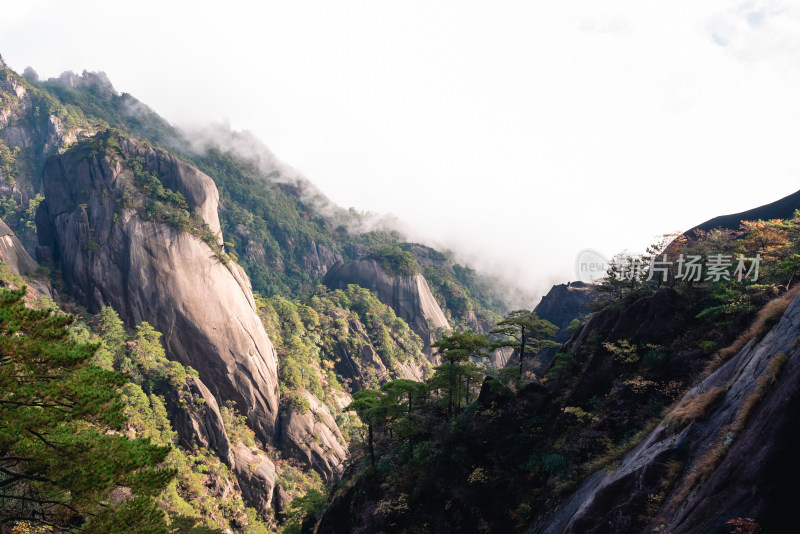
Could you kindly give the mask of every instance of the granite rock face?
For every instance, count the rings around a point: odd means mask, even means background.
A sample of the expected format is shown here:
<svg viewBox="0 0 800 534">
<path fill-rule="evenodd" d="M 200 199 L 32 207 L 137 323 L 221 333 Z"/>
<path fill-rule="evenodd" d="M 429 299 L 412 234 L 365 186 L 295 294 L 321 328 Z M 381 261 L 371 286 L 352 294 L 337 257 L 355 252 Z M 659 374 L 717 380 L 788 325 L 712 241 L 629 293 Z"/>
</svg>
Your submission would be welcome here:
<svg viewBox="0 0 800 534">
<path fill-rule="evenodd" d="M 364 258 L 345 264 L 339 263 L 330 268 L 323 281 L 330 289 L 345 289 L 348 284 L 355 284 L 371 290 L 383 304 L 391 307 L 399 317 L 405 321 L 424 342 L 424 351 L 428 357 L 432 359 L 432 350 L 430 346 L 433 340 L 433 332 L 437 329 L 449 329 L 450 326 L 444 314 L 432 294 L 425 278 L 420 273 L 408 276 L 387 273 L 375 259 Z"/>
<path fill-rule="evenodd" d="M 307 402 L 307 409 L 288 402 L 284 403 L 280 420 L 280 433 L 279 444 L 281 449 L 320 473 L 326 482 L 337 481 L 341 476 L 343 468 L 342 464 L 347 456 L 347 449 L 342 434 L 328 408 L 316 396 L 305 390 L 299 390 L 295 393 Z"/>
<path fill-rule="evenodd" d="M 182 404 L 176 397 L 174 390 L 170 390 L 164 395 L 172 425 L 179 437 L 182 446 L 190 450 L 198 446 L 215 451 L 217 455 L 227 466 L 232 467 L 236 464 L 230 440 L 227 434 L 217 400 L 199 378 L 192 377 L 187 380 L 188 390 L 188 396 Z M 197 405 L 202 405 L 202 410 L 192 409 L 186 409 Z"/>
<path fill-rule="evenodd" d="M 25 283 L 29 289 L 29 295 L 43 295 L 53 297 L 53 290 L 47 277 L 38 273 L 39 265 L 28 253 L 21 242 L 4 221 L 0 220 L 0 262 L 4 262 L 11 273 L 17 275 L 25 277 Z"/>
<path fill-rule="evenodd" d="M 263 452 L 252 452 L 243 442 L 238 442 L 234 450 L 235 464 L 233 471 L 237 478 L 240 490 L 245 501 L 251 506 L 255 507 L 262 515 L 272 508 L 273 494 L 275 486 L 276 471 L 273 463 Z"/>
<path fill-rule="evenodd" d="M 573 319 L 582 319 L 592 311 L 591 305 L 597 298 L 597 292 L 593 285 L 578 281 L 565 284 L 557 284 L 544 296 L 534 309 L 538 316 L 556 325 L 558 329 L 554 341 L 562 344 L 567 342 L 571 337 L 571 333 L 568 329 Z M 539 375 L 544 374 L 559 350 L 558 348 L 548 348 L 541 351 L 533 357 L 531 362 L 533 372 Z M 519 356 L 515 354 L 508 360 L 514 365 L 519 365 Z"/>
<path fill-rule="evenodd" d="M 0 219 L 0 261 L 6 263 L 10 271 L 17 275 L 25 276 L 36 271 L 39 267 L 36 261 L 27 253 L 22 244 L 9 227 Z"/>
<path fill-rule="evenodd" d="M 123 206 L 122 194 L 143 196 L 132 186 L 133 174 L 126 162 L 139 155 L 144 161 L 144 170 L 156 173 L 164 186 L 182 194 L 190 210 L 202 216 L 210 231 L 221 241 L 217 212 L 218 194 L 212 180 L 193 167 L 163 151 L 129 139 L 117 139 L 119 150 L 97 149 L 98 140 L 109 142 L 108 132 L 48 160 L 43 175 L 43 190 L 47 199 L 41 204 L 36 217 L 40 247 L 37 253 L 61 270 L 69 291 L 92 312 L 110 304 L 130 326 L 146 320 L 162 333 L 168 357 L 195 368 L 218 402 L 235 401 L 262 442 L 273 441 L 278 405 L 277 361 L 275 351 L 259 319 L 247 275 L 232 261 L 223 262 L 201 238 L 162 223 L 141 219 L 135 208 Z"/>
</svg>

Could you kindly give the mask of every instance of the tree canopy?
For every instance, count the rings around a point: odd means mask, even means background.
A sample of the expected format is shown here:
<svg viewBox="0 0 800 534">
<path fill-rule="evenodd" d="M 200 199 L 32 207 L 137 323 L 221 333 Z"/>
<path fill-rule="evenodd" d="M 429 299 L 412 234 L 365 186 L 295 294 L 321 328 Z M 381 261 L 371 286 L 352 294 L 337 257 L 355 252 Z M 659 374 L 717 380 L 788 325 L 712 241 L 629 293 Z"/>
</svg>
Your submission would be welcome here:
<svg viewBox="0 0 800 534">
<path fill-rule="evenodd" d="M 158 468 L 171 447 L 154 445 L 145 439 L 130 439 L 119 432 L 125 419 L 119 390 L 126 380 L 121 374 L 89 363 L 99 345 L 79 343 L 69 338 L 67 327 L 74 319 L 50 309 L 37 310 L 26 307 L 23 300 L 25 290 L 0 289 L 0 524 L 20 521 L 66 528 L 83 527 L 83 532 L 106 532 L 121 531 L 136 523 L 138 532 L 165 532 L 165 516 L 156 506 L 155 497 L 174 476 L 174 470 Z M 122 487 L 130 489 L 130 497 L 116 504 L 108 502 L 111 491 Z"/>
<path fill-rule="evenodd" d="M 519 352 L 520 362 L 520 377 L 523 376 L 524 359 L 527 354 L 536 354 L 546 348 L 554 348 L 560 346 L 557 342 L 547 339 L 554 337 L 558 331 L 558 327 L 548 321 L 539 318 L 535 311 L 525 310 L 515 310 L 506 315 L 491 332 L 499 337 L 499 341 L 495 342 L 494 347 L 509 347 Z"/>
</svg>

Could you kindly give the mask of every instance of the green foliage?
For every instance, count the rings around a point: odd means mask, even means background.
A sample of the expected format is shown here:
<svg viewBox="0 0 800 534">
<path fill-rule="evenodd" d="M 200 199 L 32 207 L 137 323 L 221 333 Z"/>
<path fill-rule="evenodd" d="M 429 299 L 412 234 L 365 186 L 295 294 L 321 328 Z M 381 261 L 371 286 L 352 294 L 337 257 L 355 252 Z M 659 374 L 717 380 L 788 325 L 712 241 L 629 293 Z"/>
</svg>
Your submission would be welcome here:
<svg viewBox="0 0 800 534">
<path fill-rule="evenodd" d="M 19 147 L 15 147 L 14 150 L 10 149 L 2 139 L 0 139 L 0 170 L 2 170 L 4 175 L 13 183 L 13 179 L 18 173 L 18 169 L 16 163 L 16 156 L 19 151 Z"/>
<path fill-rule="evenodd" d="M 172 445 L 172 449 L 164 460 L 164 465 L 177 473 L 175 477 L 158 496 L 158 507 L 168 514 L 169 532 L 206 533 L 217 533 L 230 526 L 232 522 L 247 513 L 241 499 L 229 498 L 225 500 L 213 494 L 207 484 L 210 477 L 224 485 L 234 478 L 228 469 L 211 450 L 190 450 L 177 446 L 177 434 L 172 428 L 167 412 L 166 397 L 182 409 L 201 414 L 204 406 L 191 397 L 187 381 L 197 374 L 192 368 L 167 360 L 161 341 L 162 334 L 145 321 L 137 325 L 132 335 L 127 333 L 117 313 L 111 307 L 103 307 L 95 320 L 99 334 L 97 338 L 83 326 L 73 329 L 72 336 L 81 339 L 99 339 L 102 343 L 100 351 L 106 350 L 114 366 L 124 371 L 129 381 L 121 389 L 121 401 L 125 421 L 123 429 L 128 438 L 145 438 L 158 445 Z M 253 432 L 246 425 L 244 417 L 235 413 L 233 403 L 229 403 L 220 408 L 226 430 L 232 442 L 241 441 L 250 446 L 254 446 Z M 248 523 L 256 533 L 260 521 L 253 517 Z"/>
<path fill-rule="evenodd" d="M 623 339 L 616 342 L 605 342 L 601 345 L 612 354 L 615 360 L 625 363 L 633 363 L 638 362 L 640 358 L 637 345 L 633 345 L 627 340 Z"/>
<path fill-rule="evenodd" d="M 145 170 L 145 161 L 143 157 L 139 156 L 125 160 L 125 165 L 132 170 L 134 177 L 134 184 L 146 199 L 141 203 L 136 205 L 137 214 L 144 220 L 157 222 L 169 225 L 177 230 L 189 233 L 199 238 L 208 245 L 220 261 L 227 262 L 228 258 L 219 242 L 218 236 L 214 234 L 199 214 L 189 209 L 187 202 L 182 194 L 163 186 L 155 172 Z M 131 198 L 129 192 L 123 193 L 123 197 Z M 134 203 L 131 199 L 122 205 Z M 109 138 L 114 139 L 110 134 Z"/>
<path fill-rule="evenodd" d="M 432 389 L 446 391 L 448 414 L 452 415 L 454 408 L 457 412 L 461 407 L 462 400 L 468 404 L 471 399 L 472 390 L 483 377 L 483 374 L 474 363 L 472 359 L 489 358 L 488 350 L 490 346 L 487 335 L 476 334 L 471 331 L 461 333 L 455 332 L 439 340 L 432 345 L 438 352 L 442 359 L 443 364 L 437 367 L 429 384 Z"/>
<path fill-rule="evenodd" d="M 90 520 L 86 530 L 96 532 L 124 520 L 135 520 L 156 530 L 164 525 L 163 515 L 155 507 L 154 497 L 174 478 L 175 471 L 157 467 L 169 452 L 169 447 L 158 446 L 145 439 L 131 439 L 108 431 L 120 429 L 125 419 L 119 389 L 124 383 L 122 375 L 88 364 L 98 345 L 81 345 L 70 339 L 67 327 L 73 320 L 71 316 L 53 314 L 51 310 L 37 310 L 26 308 L 22 300 L 25 291 L 0 290 L 0 422 L 0 475 L 3 487 L 2 514 L 38 521 L 59 522 L 77 513 L 78 517 L 99 512 L 110 491 L 118 485 L 130 487 L 137 497 L 123 504 L 104 508 L 102 513 Z"/>
<path fill-rule="evenodd" d="M 561 344 L 546 338 L 551 338 L 556 335 L 558 328 L 550 322 L 539 318 L 535 312 L 527 310 L 516 310 L 507 314 L 504 319 L 498 322 L 496 327 L 490 333 L 500 338 L 492 344 L 495 348 L 506 347 L 512 348 L 518 352 L 520 357 L 520 379 L 523 375 L 524 359 L 527 354 L 536 354 L 546 348 L 557 348 Z"/>
<path fill-rule="evenodd" d="M 557 377 L 558 376 L 571 373 L 575 365 L 575 359 L 570 353 L 560 352 L 554 356 L 553 363 L 547 372 L 546 376 L 548 379 Z"/>
<path fill-rule="evenodd" d="M 314 523 L 318 522 L 322 517 L 327 507 L 327 491 L 315 489 L 312 489 L 303 495 L 292 500 L 291 504 L 287 512 L 287 519 L 282 529 L 280 530 L 281 534 L 300 534 L 303 522 L 309 520 Z"/>
<path fill-rule="evenodd" d="M 741 287 L 737 287 L 730 283 L 720 283 L 715 285 L 707 298 L 707 306 L 695 317 L 698 319 L 704 319 L 712 321 L 726 320 L 735 315 L 743 311 L 752 310 L 752 306 L 746 294 Z"/>
<path fill-rule="evenodd" d="M 409 276 L 420 273 L 421 269 L 414 255 L 410 252 L 404 251 L 400 247 L 392 245 L 384 245 L 371 251 L 370 257 L 376 259 L 387 273 L 405 276 Z"/>
<path fill-rule="evenodd" d="M 551 454 L 546 456 L 542 460 L 542 466 L 545 471 L 552 474 L 560 474 L 566 472 L 569 468 L 569 464 L 563 456 L 559 454 Z"/>
<path fill-rule="evenodd" d="M 256 446 L 255 438 L 255 434 L 247 425 L 246 416 L 236 413 L 234 401 L 229 400 L 222 406 L 220 406 L 220 411 L 226 431 L 232 443 L 242 442 L 247 446 L 252 448 Z"/>
<path fill-rule="evenodd" d="M 310 410 L 310 402 L 306 396 L 299 392 L 294 391 L 287 394 L 285 398 L 287 405 L 292 409 L 302 415 L 307 414 Z"/>
<path fill-rule="evenodd" d="M 301 388 L 308 390 L 326 403 L 333 413 L 337 412 L 333 399 L 343 388 L 344 379 L 335 372 L 341 361 L 341 353 L 345 350 L 359 367 L 363 381 L 370 387 L 379 387 L 377 376 L 371 362 L 362 360 L 364 347 L 372 347 L 381 359 L 391 377 L 398 376 L 400 363 L 414 363 L 424 369 L 428 364 L 421 352 L 422 342 L 405 323 L 395 315 L 393 310 L 382 303 L 369 290 L 353 285 L 346 289 L 329 292 L 320 286 L 313 296 L 304 300 L 291 301 L 278 296 L 267 299 L 257 296 L 256 300 L 261 318 L 278 354 L 280 389 L 283 396 Z"/>
<path fill-rule="evenodd" d="M 581 330 L 583 325 L 579 319 L 576 318 L 572 320 L 567 328 L 567 331 L 573 334 Z"/>
</svg>

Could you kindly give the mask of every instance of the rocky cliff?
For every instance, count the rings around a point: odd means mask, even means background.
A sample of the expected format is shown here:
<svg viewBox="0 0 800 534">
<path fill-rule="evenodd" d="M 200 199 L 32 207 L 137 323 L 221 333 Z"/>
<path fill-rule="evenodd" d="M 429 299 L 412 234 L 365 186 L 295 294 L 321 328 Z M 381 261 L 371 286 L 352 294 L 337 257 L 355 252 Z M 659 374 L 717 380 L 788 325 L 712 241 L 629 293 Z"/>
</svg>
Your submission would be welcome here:
<svg viewBox="0 0 800 534">
<path fill-rule="evenodd" d="M 45 276 L 38 273 L 39 265 L 27 252 L 18 238 L 4 222 L 0 219 L 0 260 L 12 275 L 24 277 L 24 283 L 29 289 L 29 293 L 33 295 L 39 295 L 52 296 L 53 292 L 49 282 Z"/>
<path fill-rule="evenodd" d="M 347 457 L 347 447 L 341 432 L 327 406 L 307 390 L 300 390 L 294 394 L 300 403 L 286 403 L 283 408 L 278 442 L 283 450 L 318 471 L 326 482 L 336 482 L 341 476 L 343 463 Z"/>
<path fill-rule="evenodd" d="M 436 300 L 433 296 L 424 277 L 420 274 L 408 275 L 388 274 L 375 259 L 364 258 L 345 264 L 335 264 L 327 273 L 323 281 L 330 289 L 344 289 L 349 284 L 356 284 L 372 291 L 385 304 L 393 309 L 397 315 L 405 321 L 424 342 L 426 354 L 431 357 L 432 353 L 430 345 L 433 340 L 433 334 L 436 329 L 449 329 L 450 325 Z"/>
<path fill-rule="evenodd" d="M 800 529 L 800 522 L 792 507 L 800 465 L 793 459 L 800 442 L 795 416 L 800 408 L 800 365 L 798 341 L 800 334 L 800 298 L 794 297 L 779 322 L 762 337 L 757 333 L 742 349 L 686 394 L 658 426 L 621 460 L 613 470 L 605 469 L 590 475 L 549 518 L 540 518 L 528 531 L 532 533 L 590 533 L 621 532 L 722 533 L 733 532 L 736 525 L 762 526 L 764 532 L 788 532 Z"/>
<path fill-rule="evenodd" d="M 598 297 L 596 291 L 592 285 L 580 281 L 554 285 L 548 293 L 544 296 L 534 309 L 538 316 L 556 325 L 559 329 L 554 339 L 558 343 L 566 343 L 572 335 L 568 328 L 574 319 L 583 319 L 591 310 L 590 304 Z M 558 349 L 553 348 L 543 350 L 532 359 L 533 371 L 540 376 L 550 365 Z M 510 361 L 518 363 L 518 355 Z"/>
<path fill-rule="evenodd" d="M 217 213 L 217 191 L 211 179 L 165 152 L 142 143 L 106 133 L 48 160 L 43 177 L 43 188 L 46 198 L 36 213 L 41 256 L 60 270 L 71 293 L 92 312 L 107 304 L 115 308 L 129 325 L 147 320 L 163 333 L 168 357 L 197 368 L 203 381 L 219 401 L 233 400 L 244 411 L 259 439 L 270 443 L 274 434 L 278 406 L 276 353 L 258 318 L 247 276 L 234 262 L 228 261 L 212 248 L 221 238 Z M 137 179 L 131 166 L 136 157 L 141 172 L 156 176 L 163 186 L 181 194 L 188 210 L 201 216 L 187 232 L 142 214 L 144 209 L 160 209 L 134 185 Z M 189 233 L 205 223 L 205 239 Z"/>
<path fill-rule="evenodd" d="M 45 158 L 65 148 L 79 139 L 93 133 L 92 127 L 85 121 L 76 120 L 68 111 L 28 82 L 3 65 L 0 65 L 0 151 L 3 160 L 0 166 L 0 194 L 13 198 L 23 205 L 40 189 L 41 164 Z"/>
<path fill-rule="evenodd" d="M 23 276 L 30 274 L 36 271 L 39 266 L 27 252 L 9 227 L 0 219 L 0 261 L 4 262 L 12 273 Z"/>
</svg>

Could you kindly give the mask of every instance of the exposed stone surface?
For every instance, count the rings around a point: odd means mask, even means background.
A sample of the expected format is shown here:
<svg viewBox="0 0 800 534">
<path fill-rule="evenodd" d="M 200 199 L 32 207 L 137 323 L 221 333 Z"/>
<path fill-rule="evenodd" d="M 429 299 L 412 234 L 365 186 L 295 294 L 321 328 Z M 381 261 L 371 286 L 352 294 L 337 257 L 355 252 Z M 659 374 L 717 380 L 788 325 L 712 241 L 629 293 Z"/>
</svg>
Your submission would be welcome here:
<svg viewBox="0 0 800 534">
<path fill-rule="evenodd" d="M 259 452 L 253 453 L 243 442 L 238 442 L 234 450 L 235 460 L 234 474 L 236 475 L 243 498 L 251 506 L 255 507 L 261 514 L 265 514 L 272 506 L 276 472 L 274 464 L 265 454 Z"/>
<path fill-rule="evenodd" d="M 38 263 L 30 256 L 14 233 L 1 219 L 0 222 L 0 261 L 6 264 L 10 272 L 17 275 L 26 277 L 25 283 L 33 292 L 31 295 L 39 294 L 40 295 L 52 296 L 53 292 L 49 282 L 44 275 L 36 275 L 39 268 Z"/>
<path fill-rule="evenodd" d="M 336 315 L 346 321 L 349 337 L 356 339 L 361 343 L 356 350 L 340 342 L 331 348 L 336 357 L 335 370 L 342 377 L 355 392 L 366 387 L 375 387 L 374 383 L 370 384 L 370 378 L 382 383 L 395 378 L 401 378 L 422 381 L 425 376 L 425 372 L 418 363 L 412 360 L 405 362 L 396 361 L 391 374 L 371 343 L 369 337 L 360 321 L 352 317 L 348 317 L 346 313 L 340 312 Z"/>
<path fill-rule="evenodd" d="M 426 356 L 432 357 L 431 343 L 433 330 L 442 328 L 449 329 L 450 325 L 432 294 L 425 278 L 420 274 L 408 276 L 388 274 L 375 259 L 364 258 L 345 264 L 336 264 L 329 270 L 324 279 L 324 283 L 331 289 L 345 289 L 348 284 L 356 284 L 373 291 L 379 300 L 394 310 L 398 317 L 402 318 L 424 342 Z"/>
<path fill-rule="evenodd" d="M 187 379 L 188 393 L 182 391 L 180 400 L 175 389 L 167 388 L 163 395 L 166 401 L 172 427 L 178 433 L 180 444 L 189 451 L 199 447 L 214 451 L 217 455 L 230 469 L 235 478 L 231 480 L 212 476 L 210 482 L 214 484 L 214 494 L 225 499 L 237 488 L 247 505 L 254 507 L 260 514 L 266 514 L 272 504 L 272 493 L 275 483 L 275 468 L 273 462 L 261 451 L 252 452 L 243 442 L 232 444 L 226 430 L 217 400 L 200 379 L 192 377 Z"/>
<path fill-rule="evenodd" d="M 233 467 L 235 463 L 230 441 L 226 431 L 216 398 L 199 378 L 189 377 L 187 381 L 190 396 L 182 401 L 192 409 L 185 409 L 174 395 L 174 390 L 163 396 L 167 403 L 168 411 L 173 428 L 178 434 L 181 444 L 186 448 L 190 450 L 198 446 L 214 451 L 221 460 L 229 467 Z"/>
<path fill-rule="evenodd" d="M 284 490 L 282 486 L 277 485 L 273 493 L 273 507 L 276 517 L 281 521 L 285 520 L 287 508 L 291 501 L 288 493 Z"/>
<path fill-rule="evenodd" d="M 566 284 L 555 284 L 549 292 L 545 295 L 534 309 L 538 316 L 556 325 L 559 329 L 554 339 L 557 342 L 562 344 L 568 341 L 572 334 L 567 329 L 573 319 L 581 319 L 591 312 L 590 304 L 597 298 L 597 293 L 592 285 L 579 281 Z M 532 371 L 538 375 L 542 375 L 550 365 L 559 349 L 555 348 L 551 348 L 543 350 L 531 359 Z M 519 357 L 515 354 L 508 362 L 518 366 Z"/>
<path fill-rule="evenodd" d="M 14 177 L 6 176 L 4 170 L 0 167 L 0 194 L 14 198 L 24 206 L 40 188 L 41 169 L 46 158 L 64 149 L 79 138 L 91 134 L 81 127 L 66 128 L 59 116 L 45 113 L 33 114 L 38 104 L 35 100 L 27 81 L 8 69 L 0 77 L 0 91 L 12 96 L 0 102 L 0 138 L 10 150 L 21 149 L 15 158 L 15 173 Z"/>
<path fill-rule="evenodd" d="M 711 406 L 708 416 L 680 428 L 666 419 L 619 462 L 614 471 L 601 470 L 589 476 L 549 518 L 539 518 L 529 529 L 529 533 L 588 533 L 658 531 L 677 533 L 730 533 L 726 521 L 737 518 L 752 518 L 767 531 L 798 531 L 800 523 L 792 505 L 800 472 L 800 463 L 794 459 L 800 443 L 796 415 L 800 410 L 800 361 L 797 340 L 800 335 L 800 299 L 795 297 L 781 319 L 761 340 L 753 339 L 742 350 L 687 393 L 680 404 L 689 403 L 700 394 L 721 387 L 725 394 Z M 663 483 L 669 472 L 669 462 L 678 462 L 684 466 L 674 487 L 687 490 L 677 498 L 678 489 L 668 492 L 656 517 L 647 513 L 649 496 L 664 491 Z M 737 431 L 736 422 L 748 400 L 759 394 L 765 382 L 772 386 L 749 414 L 743 427 Z M 716 450 L 725 454 L 707 477 L 701 477 L 693 485 L 687 482 L 690 475 L 705 467 Z M 773 386 L 770 376 L 776 367 L 776 358 L 787 356 L 788 360 Z"/>
<path fill-rule="evenodd" d="M 278 405 L 276 354 L 257 315 L 248 278 L 234 262 L 221 262 L 202 239 L 163 224 L 141 220 L 133 209 L 122 209 L 118 206 L 124 184 L 132 182 L 132 174 L 121 161 L 80 144 L 63 155 L 51 158 L 45 167 L 43 185 L 46 198 L 37 212 L 37 225 L 43 257 L 51 255 L 73 295 L 93 313 L 104 305 L 111 305 L 129 325 L 147 321 L 164 334 L 164 342 L 168 357 L 198 369 L 201 378 L 219 402 L 233 400 L 245 413 L 258 438 L 267 442 L 272 441 Z M 145 158 L 145 170 L 157 172 L 165 186 L 183 193 L 190 208 L 204 217 L 211 230 L 221 239 L 216 208 L 218 195 L 212 181 L 197 170 L 162 151 L 149 148 L 131 140 L 120 140 L 123 159 L 141 155 Z"/>
<path fill-rule="evenodd" d="M 301 389 L 296 392 L 308 402 L 309 410 L 303 414 L 300 408 L 288 402 L 282 405 L 280 423 L 280 437 L 279 442 L 281 449 L 318 471 L 326 482 L 339 480 L 342 472 L 342 464 L 347 456 L 347 449 L 342 435 L 328 408 L 316 397 L 309 392 Z"/>
<path fill-rule="evenodd" d="M 27 252 L 9 227 L 0 219 L 0 261 L 6 263 L 10 271 L 15 274 L 23 276 L 27 275 L 36 271 L 39 266 Z"/>
<path fill-rule="evenodd" d="M 341 256 L 335 253 L 324 245 L 318 244 L 314 241 L 310 241 L 307 252 L 303 259 L 304 270 L 312 275 L 321 276 L 325 275 L 331 266 L 342 260 Z"/>
</svg>

